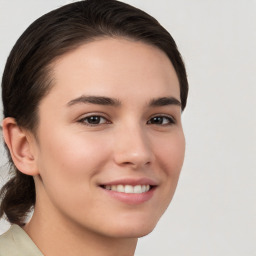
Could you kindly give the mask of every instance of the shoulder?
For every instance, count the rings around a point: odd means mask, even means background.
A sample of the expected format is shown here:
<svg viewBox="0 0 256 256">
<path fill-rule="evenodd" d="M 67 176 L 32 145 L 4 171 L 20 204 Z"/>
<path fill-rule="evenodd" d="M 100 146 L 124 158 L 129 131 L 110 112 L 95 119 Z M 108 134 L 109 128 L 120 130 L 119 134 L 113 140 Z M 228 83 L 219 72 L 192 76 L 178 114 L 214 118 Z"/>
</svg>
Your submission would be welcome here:
<svg viewBox="0 0 256 256">
<path fill-rule="evenodd" d="M 0 236 L 0 256 L 31 256 L 43 256 L 43 255 L 39 250 L 37 247 L 23 229 L 17 225 L 12 225 L 10 229 L 7 232 Z"/>
<path fill-rule="evenodd" d="M 13 227 L 11 227 L 7 232 L 0 236 L 0 256 L 9 255 L 15 255 L 17 254 L 13 254 L 15 250 L 17 250 L 16 246 L 15 245 L 14 238 L 12 234 L 12 231 Z"/>
</svg>

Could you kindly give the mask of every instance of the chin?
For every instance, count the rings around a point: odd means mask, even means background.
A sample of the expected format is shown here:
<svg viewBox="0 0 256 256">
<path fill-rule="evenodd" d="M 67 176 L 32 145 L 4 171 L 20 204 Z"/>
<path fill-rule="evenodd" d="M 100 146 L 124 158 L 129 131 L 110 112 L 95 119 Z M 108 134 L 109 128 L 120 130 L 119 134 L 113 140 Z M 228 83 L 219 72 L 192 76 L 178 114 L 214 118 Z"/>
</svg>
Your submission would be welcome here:
<svg viewBox="0 0 256 256">
<path fill-rule="evenodd" d="M 139 238 L 147 235 L 153 231 L 158 222 L 159 218 L 157 220 L 153 218 L 154 219 L 146 218 L 143 219 L 139 218 L 132 218 L 132 216 L 129 220 L 125 221 L 120 221 L 119 223 L 115 222 L 115 226 L 114 224 L 111 229 L 110 229 L 112 234 L 110 234 L 111 236 L 121 238 Z"/>
<path fill-rule="evenodd" d="M 113 233 L 109 235 L 112 237 L 119 238 L 140 238 L 145 236 L 152 232 L 155 227 L 145 225 L 143 228 L 139 228 L 133 227 L 135 228 L 129 228 L 125 230 L 120 230 L 112 232 Z"/>
</svg>

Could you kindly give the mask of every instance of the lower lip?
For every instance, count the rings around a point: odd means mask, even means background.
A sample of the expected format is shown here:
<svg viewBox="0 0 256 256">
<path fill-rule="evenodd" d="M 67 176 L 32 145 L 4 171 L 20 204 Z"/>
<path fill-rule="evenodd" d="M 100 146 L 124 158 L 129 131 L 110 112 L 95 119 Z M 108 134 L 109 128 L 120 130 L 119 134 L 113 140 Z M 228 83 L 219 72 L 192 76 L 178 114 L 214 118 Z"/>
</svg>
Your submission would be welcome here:
<svg viewBox="0 0 256 256">
<path fill-rule="evenodd" d="M 138 205 L 150 200 L 152 198 L 156 188 L 155 186 L 148 191 L 143 193 L 137 193 L 139 194 L 133 193 L 127 193 L 114 191 L 101 188 L 104 192 L 113 198 L 118 200 L 124 203 L 132 205 Z"/>
</svg>

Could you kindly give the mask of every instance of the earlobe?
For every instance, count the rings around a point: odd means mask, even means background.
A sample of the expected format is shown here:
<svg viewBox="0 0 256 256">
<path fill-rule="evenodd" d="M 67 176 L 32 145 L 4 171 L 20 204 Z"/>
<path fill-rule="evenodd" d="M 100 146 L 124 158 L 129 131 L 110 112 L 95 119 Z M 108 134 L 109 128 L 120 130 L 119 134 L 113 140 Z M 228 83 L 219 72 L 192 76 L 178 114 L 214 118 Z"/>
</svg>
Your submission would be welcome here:
<svg viewBox="0 0 256 256">
<path fill-rule="evenodd" d="M 35 153 L 33 149 L 34 148 L 32 144 L 34 143 L 29 132 L 26 131 L 18 126 L 14 118 L 9 117 L 4 119 L 2 124 L 3 128 L 3 136 L 6 143 L 8 147 L 13 161 L 18 170 L 27 175 L 32 175 L 30 176 L 38 175 L 38 169 L 36 163 Z"/>
</svg>

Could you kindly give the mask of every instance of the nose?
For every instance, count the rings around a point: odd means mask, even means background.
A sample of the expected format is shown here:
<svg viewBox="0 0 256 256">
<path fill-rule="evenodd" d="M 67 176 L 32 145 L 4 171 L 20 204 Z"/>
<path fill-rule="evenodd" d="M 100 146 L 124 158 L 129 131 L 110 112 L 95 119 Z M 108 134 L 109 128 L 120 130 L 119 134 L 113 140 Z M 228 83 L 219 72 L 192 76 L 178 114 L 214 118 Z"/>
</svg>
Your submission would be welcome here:
<svg viewBox="0 0 256 256">
<path fill-rule="evenodd" d="M 129 128 L 127 127 L 119 132 L 115 139 L 114 154 L 114 160 L 118 165 L 127 166 L 134 169 L 138 169 L 143 167 L 143 166 L 151 164 L 153 160 L 154 156 L 150 145 L 150 141 L 147 135 L 146 131 L 139 127 L 133 127 Z"/>
</svg>

